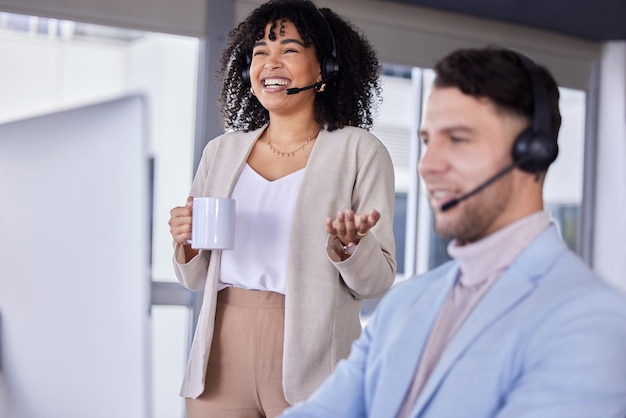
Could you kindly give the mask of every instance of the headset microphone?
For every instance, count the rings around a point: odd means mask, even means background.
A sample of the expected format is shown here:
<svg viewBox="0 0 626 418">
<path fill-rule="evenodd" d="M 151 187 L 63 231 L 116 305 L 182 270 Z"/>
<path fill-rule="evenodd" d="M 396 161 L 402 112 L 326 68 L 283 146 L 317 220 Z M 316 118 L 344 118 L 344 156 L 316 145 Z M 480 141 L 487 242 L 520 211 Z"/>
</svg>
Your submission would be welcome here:
<svg viewBox="0 0 626 418">
<path fill-rule="evenodd" d="M 461 202 L 472 196 L 502 177 L 509 172 L 520 165 L 527 161 L 524 159 L 522 160 L 516 161 L 509 165 L 487 180 L 478 186 L 474 189 L 458 198 L 452 200 L 447 202 L 441 206 L 440 211 L 446 211 L 454 207 Z"/>
<path fill-rule="evenodd" d="M 291 95 L 299 93 L 302 91 L 308 90 L 314 88 L 318 88 L 322 86 L 325 82 L 324 80 L 304 87 L 298 88 L 298 87 L 286 89 L 286 93 L 287 95 Z"/>
</svg>

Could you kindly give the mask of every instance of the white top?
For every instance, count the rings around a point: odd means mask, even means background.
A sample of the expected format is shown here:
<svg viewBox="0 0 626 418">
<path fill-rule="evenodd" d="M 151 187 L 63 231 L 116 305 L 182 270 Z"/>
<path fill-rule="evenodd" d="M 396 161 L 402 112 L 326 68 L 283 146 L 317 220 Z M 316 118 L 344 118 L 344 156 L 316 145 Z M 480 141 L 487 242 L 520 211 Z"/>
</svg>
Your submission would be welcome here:
<svg viewBox="0 0 626 418">
<path fill-rule="evenodd" d="M 254 170 L 246 163 L 234 187 L 231 197 L 236 200 L 235 230 L 235 244 L 233 250 L 223 250 L 220 267 L 219 290 L 231 286 L 248 289 L 272 291 L 285 294 L 287 258 L 289 249 L 294 209 L 305 168 L 273 181 L 268 181 Z"/>
</svg>

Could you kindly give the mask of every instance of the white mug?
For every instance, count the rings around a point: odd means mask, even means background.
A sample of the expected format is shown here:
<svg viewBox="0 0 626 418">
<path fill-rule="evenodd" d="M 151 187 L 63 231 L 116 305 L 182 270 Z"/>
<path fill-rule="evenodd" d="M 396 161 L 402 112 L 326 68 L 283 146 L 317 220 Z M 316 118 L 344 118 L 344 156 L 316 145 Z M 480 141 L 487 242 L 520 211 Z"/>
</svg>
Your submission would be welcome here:
<svg viewBox="0 0 626 418">
<path fill-rule="evenodd" d="M 192 239 L 188 241 L 194 249 L 234 249 L 235 218 L 235 200 L 230 198 L 202 197 L 194 197 L 192 211 Z"/>
</svg>

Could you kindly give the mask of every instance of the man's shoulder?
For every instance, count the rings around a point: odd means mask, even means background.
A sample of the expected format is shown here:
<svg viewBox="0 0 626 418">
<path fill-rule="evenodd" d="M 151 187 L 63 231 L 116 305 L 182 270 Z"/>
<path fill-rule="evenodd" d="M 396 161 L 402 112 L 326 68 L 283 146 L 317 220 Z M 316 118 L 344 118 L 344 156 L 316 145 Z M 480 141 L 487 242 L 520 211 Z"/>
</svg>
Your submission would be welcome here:
<svg viewBox="0 0 626 418">
<path fill-rule="evenodd" d="M 565 309 L 573 310 L 573 306 L 578 306 L 582 310 L 612 310 L 616 309 L 626 316 L 626 294 L 592 270 L 587 264 L 574 253 L 567 250 L 546 274 L 544 280 L 540 280 L 538 292 L 562 305 L 561 307 L 570 306 Z"/>
<path fill-rule="evenodd" d="M 409 299 L 434 286 L 446 286 L 445 278 L 452 274 L 452 270 L 458 270 L 458 264 L 455 260 L 450 260 L 422 274 L 412 276 L 393 285 L 387 294 L 384 299 L 392 299 L 394 304 L 403 299 Z"/>
<path fill-rule="evenodd" d="M 528 311 L 527 317 L 531 323 L 533 318 L 538 321 L 537 326 L 551 327 L 556 323 L 574 321 L 578 318 L 598 314 L 593 321 L 602 320 L 602 312 L 623 317 L 626 321 L 626 295 L 595 272 L 575 253 L 569 249 L 553 231 L 547 231 L 528 247 L 511 266 L 512 273 L 500 279 L 528 281 L 532 290 L 520 305 L 520 309 Z"/>
<path fill-rule="evenodd" d="M 615 295 L 619 298 L 623 298 L 624 294 L 598 274 L 581 258 L 563 243 L 556 245 L 542 245 L 541 239 L 538 242 L 530 245 L 528 251 L 516 260 L 516 268 L 525 270 L 530 280 L 536 281 L 539 288 L 544 287 L 548 290 L 552 289 L 565 297 L 570 293 L 579 294 Z M 550 232 L 546 232 L 544 242 L 550 243 Z"/>
</svg>

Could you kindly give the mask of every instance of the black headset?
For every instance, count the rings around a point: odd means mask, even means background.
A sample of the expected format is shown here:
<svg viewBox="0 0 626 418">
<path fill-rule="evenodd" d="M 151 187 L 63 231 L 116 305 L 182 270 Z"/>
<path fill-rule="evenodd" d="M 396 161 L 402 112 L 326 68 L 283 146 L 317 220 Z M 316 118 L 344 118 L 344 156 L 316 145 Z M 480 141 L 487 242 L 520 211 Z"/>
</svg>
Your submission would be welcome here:
<svg viewBox="0 0 626 418">
<path fill-rule="evenodd" d="M 334 35 L 329 23 L 320 9 L 316 9 L 322 18 L 330 36 L 332 47 L 331 54 L 323 57 L 321 64 L 321 69 L 322 81 L 325 82 L 337 76 L 339 72 L 339 62 L 337 58 L 336 43 Z M 246 66 L 242 71 L 242 78 L 244 82 L 249 85 L 251 84 L 250 70 L 251 60 L 250 56 L 246 54 Z"/>
<path fill-rule="evenodd" d="M 514 52 L 529 78 L 533 97 L 533 120 L 531 126 L 518 135 L 515 141 L 512 152 L 513 160 L 520 169 L 527 172 L 538 173 L 546 170 L 557 157 L 558 153 L 558 146 L 557 141 L 552 132 L 551 118 L 552 114 L 548 92 L 542 77 L 539 67 L 531 59 L 520 53 Z"/>
<path fill-rule="evenodd" d="M 336 41 L 332 30 L 329 23 L 320 9 L 317 9 L 324 22 L 329 34 L 331 41 L 332 49 L 330 55 L 326 55 L 322 60 L 321 65 L 321 69 L 322 81 L 327 81 L 337 76 L 339 72 L 339 62 L 337 56 L 336 45 Z"/>
</svg>

